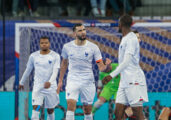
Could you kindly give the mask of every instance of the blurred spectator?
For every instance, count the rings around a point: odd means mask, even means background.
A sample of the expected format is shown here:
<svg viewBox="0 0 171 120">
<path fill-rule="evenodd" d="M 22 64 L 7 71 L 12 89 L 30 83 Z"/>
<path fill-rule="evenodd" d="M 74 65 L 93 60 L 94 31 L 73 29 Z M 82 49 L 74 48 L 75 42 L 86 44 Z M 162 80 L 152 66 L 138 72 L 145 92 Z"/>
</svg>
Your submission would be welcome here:
<svg viewBox="0 0 171 120">
<path fill-rule="evenodd" d="M 136 7 L 137 5 L 137 0 L 109 0 L 110 3 L 115 12 L 121 16 L 122 15 L 125 13 L 130 14 L 128 15 L 133 15 Z M 139 1 L 140 3 L 140 0 Z"/>
<path fill-rule="evenodd" d="M 12 7 L 12 14 L 14 17 L 18 15 L 17 14 L 18 8 L 17 10 L 18 6 L 18 1 L 20 0 L 13 0 Z"/>
<path fill-rule="evenodd" d="M 83 1 L 79 0 L 77 1 L 77 5 L 78 5 L 76 9 L 77 9 L 77 16 L 81 16 L 82 15 L 81 13 L 83 10 L 83 16 L 88 16 L 90 11 L 91 11 L 90 3 L 89 0 L 81 0 Z"/>
<path fill-rule="evenodd" d="M 90 0 L 91 5 L 92 9 L 92 12 L 95 17 L 101 16 L 104 17 L 106 16 L 106 0 L 100 0 L 99 3 L 99 5 L 97 1 L 98 0 Z M 98 8 L 98 6 L 99 6 L 99 7 Z"/>
<path fill-rule="evenodd" d="M 59 6 L 61 7 L 62 13 L 61 11 L 60 16 L 68 16 L 67 5 L 68 7 L 68 0 L 58 0 Z"/>
<path fill-rule="evenodd" d="M 81 0 L 83 1 L 77 0 L 59 0 L 59 3 L 58 1 L 60 8 L 61 6 L 62 13 L 61 11 L 60 16 L 88 16 L 91 9 L 89 0 Z"/>
<path fill-rule="evenodd" d="M 38 12 L 37 11 L 38 7 L 38 3 L 41 1 L 38 0 L 30 0 L 31 9 L 32 11 L 32 15 L 35 17 L 39 17 L 40 16 Z M 28 2 L 30 1 L 28 0 L 26 1 L 28 1 L 27 4 L 30 4 Z M 30 8 L 29 7 L 29 9 L 30 9 Z"/>
<path fill-rule="evenodd" d="M 13 16 L 25 16 L 26 15 L 25 8 L 26 6 L 27 10 L 29 10 L 30 15 L 35 17 L 39 17 L 40 16 L 38 12 L 37 13 L 38 4 L 39 0 L 13 0 L 12 11 Z M 17 14 L 18 12 L 19 10 L 19 14 Z"/>
</svg>

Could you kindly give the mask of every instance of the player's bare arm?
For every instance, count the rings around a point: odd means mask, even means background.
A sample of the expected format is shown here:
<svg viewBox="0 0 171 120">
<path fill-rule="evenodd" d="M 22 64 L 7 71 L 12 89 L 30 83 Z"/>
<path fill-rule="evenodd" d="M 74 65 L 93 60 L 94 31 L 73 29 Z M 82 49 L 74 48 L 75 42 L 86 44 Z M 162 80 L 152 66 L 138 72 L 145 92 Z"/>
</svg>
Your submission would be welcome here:
<svg viewBox="0 0 171 120">
<path fill-rule="evenodd" d="M 63 78 L 67 69 L 68 65 L 68 59 L 63 59 L 61 65 L 60 74 L 58 83 L 57 94 L 59 94 L 62 87 L 63 82 Z"/>
<path fill-rule="evenodd" d="M 105 64 L 103 61 L 104 60 L 102 60 L 98 62 L 97 63 L 98 67 L 101 72 L 109 72 L 111 69 L 111 65 L 110 67 L 111 61 L 109 58 L 106 58 Z"/>
</svg>

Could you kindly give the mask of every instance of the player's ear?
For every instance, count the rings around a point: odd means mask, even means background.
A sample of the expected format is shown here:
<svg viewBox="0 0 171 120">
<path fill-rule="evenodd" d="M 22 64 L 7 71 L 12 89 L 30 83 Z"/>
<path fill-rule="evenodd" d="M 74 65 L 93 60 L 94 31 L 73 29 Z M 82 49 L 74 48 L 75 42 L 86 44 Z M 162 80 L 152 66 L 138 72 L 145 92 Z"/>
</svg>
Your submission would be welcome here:
<svg viewBox="0 0 171 120">
<path fill-rule="evenodd" d="M 73 32 L 73 37 L 76 37 L 76 32 Z"/>
</svg>

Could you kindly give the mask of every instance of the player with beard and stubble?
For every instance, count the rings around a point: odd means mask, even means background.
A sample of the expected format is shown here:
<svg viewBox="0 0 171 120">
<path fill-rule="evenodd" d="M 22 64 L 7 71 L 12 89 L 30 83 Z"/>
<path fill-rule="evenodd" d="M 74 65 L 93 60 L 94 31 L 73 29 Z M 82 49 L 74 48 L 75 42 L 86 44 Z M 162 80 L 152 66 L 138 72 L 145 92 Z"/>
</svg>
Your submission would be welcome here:
<svg viewBox="0 0 171 120">
<path fill-rule="evenodd" d="M 34 84 L 32 94 L 32 103 L 33 107 L 31 120 L 39 120 L 39 116 L 40 110 L 44 101 L 44 108 L 47 108 L 48 115 L 47 116 L 47 120 L 55 120 L 54 109 L 59 102 L 59 96 L 56 92 L 57 86 L 56 80 L 57 76 L 60 66 L 60 58 L 59 54 L 51 50 L 50 49 L 50 42 L 48 37 L 41 37 L 40 40 L 40 50 L 37 51 L 31 54 L 27 63 L 27 66 L 25 71 L 22 77 L 19 86 L 19 90 L 24 89 L 24 83 L 29 76 L 32 70 L 34 69 Z"/>
<path fill-rule="evenodd" d="M 126 108 L 127 104 L 128 105 L 132 108 L 133 114 L 136 118 L 136 120 L 144 120 L 145 118 L 143 112 L 143 103 L 148 101 L 147 88 L 145 76 L 139 64 L 140 56 L 140 48 L 139 41 L 135 33 L 131 31 L 132 20 L 131 16 L 127 15 L 124 15 L 120 17 L 119 22 L 119 31 L 122 32 L 123 37 L 122 38 L 119 48 L 119 56 L 118 60 L 119 62 L 119 66 L 111 73 L 102 80 L 103 83 L 106 84 L 120 73 L 121 78 L 119 87 L 116 98 L 116 103 L 115 112 L 116 120 L 122 120 L 124 116 L 124 112 Z"/>
<path fill-rule="evenodd" d="M 99 70 L 105 72 L 110 71 L 110 69 L 109 64 L 110 66 L 111 60 L 107 58 L 105 64 L 103 63 L 101 53 L 97 45 L 87 40 L 86 39 L 86 30 L 84 25 L 80 24 L 76 24 L 73 28 L 73 33 L 75 37 L 75 40 L 71 41 L 72 42 L 67 43 L 63 46 L 62 53 L 63 60 L 62 60 L 60 73 L 58 86 L 57 93 L 59 93 L 63 83 L 63 78 L 68 66 L 68 71 L 66 90 L 67 107 L 66 120 L 74 120 L 74 113 L 76 108 L 76 104 L 78 100 L 79 95 L 80 95 L 81 101 L 83 104 L 84 116 L 84 120 L 93 120 L 92 113 L 91 114 L 92 109 L 92 105 L 95 95 L 96 90 L 95 86 L 95 82 L 92 67 L 92 61 L 94 58 L 97 64 L 99 69 Z M 69 68 L 68 65 L 68 63 L 69 64 Z"/>
</svg>

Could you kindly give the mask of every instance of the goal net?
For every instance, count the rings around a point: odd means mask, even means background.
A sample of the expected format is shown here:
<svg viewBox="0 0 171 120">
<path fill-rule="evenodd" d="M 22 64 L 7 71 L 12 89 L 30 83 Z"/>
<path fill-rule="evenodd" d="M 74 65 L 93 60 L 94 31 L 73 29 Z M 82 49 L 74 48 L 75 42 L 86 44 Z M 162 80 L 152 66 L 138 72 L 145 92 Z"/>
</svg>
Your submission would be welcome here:
<svg viewBox="0 0 171 120">
<path fill-rule="evenodd" d="M 135 23 L 132 27 L 133 30 L 139 30 L 141 40 L 140 45 L 141 46 L 140 55 L 141 57 L 140 64 L 145 73 L 147 81 L 150 102 L 145 105 L 144 110 L 146 115 L 149 119 L 153 118 L 157 118 L 163 106 L 171 106 L 171 99 L 170 95 L 171 87 L 171 23 Z M 33 52 L 39 50 L 39 40 L 42 36 L 46 36 L 50 38 L 51 45 L 51 49 L 61 54 L 62 48 L 64 44 L 74 39 L 72 30 L 72 26 L 60 26 L 60 27 L 55 24 L 49 23 L 16 23 L 15 45 L 16 63 L 16 89 L 18 85 L 17 84 L 21 77 L 26 67 L 29 55 Z M 121 34 L 118 33 L 118 29 L 114 24 L 108 23 L 95 23 L 91 24 L 83 23 L 86 27 L 87 33 L 87 39 L 92 42 L 98 45 L 101 51 L 104 58 L 110 58 L 114 62 L 118 62 L 118 50 L 120 42 Z M 31 103 L 31 92 L 33 84 L 33 73 L 28 79 L 25 84 L 25 92 L 19 92 L 18 96 L 19 106 L 19 119 L 23 120 L 31 116 L 31 112 L 32 107 L 30 107 Z M 98 79 L 98 68 L 94 61 L 93 69 L 96 83 Z M 111 101 L 108 108 L 109 108 L 108 117 L 109 118 L 113 117 L 113 108 L 112 106 L 113 102 Z M 66 111 L 66 106 L 60 105 L 61 109 L 65 109 Z M 66 78 L 65 76 L 64 81 L 63 88 L 65 88 Z M 59 118 L 61 119 L 65 116 L 65 112 L 63 112 L 63 117 Z"/>
</svg>

